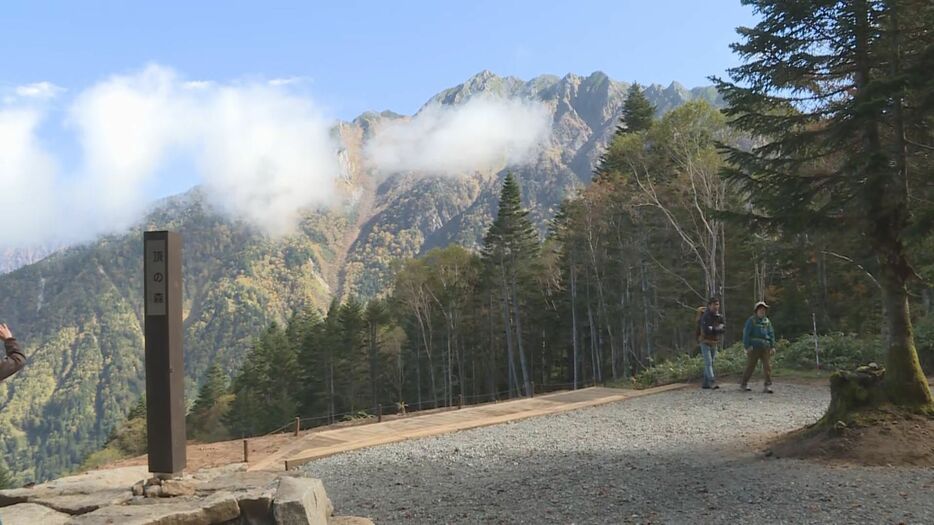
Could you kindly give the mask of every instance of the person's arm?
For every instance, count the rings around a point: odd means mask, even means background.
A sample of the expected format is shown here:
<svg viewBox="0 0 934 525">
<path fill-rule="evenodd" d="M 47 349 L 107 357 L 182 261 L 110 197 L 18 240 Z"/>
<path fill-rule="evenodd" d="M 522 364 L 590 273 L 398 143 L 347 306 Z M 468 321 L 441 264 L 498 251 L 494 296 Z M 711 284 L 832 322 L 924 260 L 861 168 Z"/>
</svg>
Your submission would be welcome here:
<svg viewBox="0 0 934 525">
<path fill-rule="evenodd" d="M 774 329 L 770 321 L 768 328 L 768 333 L 767 335 L 770 348 L 773 353 L 775 349 L 775 342 Z"/>
<path fill-rule="evenodd" d="M 747 350 L 751 348 L 751 332 L 753 327 L 753 323 L 752 318 L 748 318 L 744 326 L 743 335 L 743 347 Z"/>
<path fill-rule="evenodd" d="M 4 324 L 0 324 L 0 339 L 3 340 L 6 353 L 6 357 L 0 359 L 0 381 L 12 375 L 22 369 L 26 362 L 26 358 L 20 348 L 18 343 L 7 326 Z"/>
</svg>

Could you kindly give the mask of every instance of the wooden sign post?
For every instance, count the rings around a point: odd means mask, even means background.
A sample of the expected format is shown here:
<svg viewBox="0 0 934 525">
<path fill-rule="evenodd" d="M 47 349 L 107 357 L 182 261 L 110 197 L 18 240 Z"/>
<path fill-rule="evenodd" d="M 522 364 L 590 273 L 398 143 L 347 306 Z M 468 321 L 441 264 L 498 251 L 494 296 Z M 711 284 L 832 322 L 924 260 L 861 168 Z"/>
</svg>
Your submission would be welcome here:
<svg viewBox="0 0 934 525">
<path fill-rule="evenodd" d="M 177 232 L 161 231 L 144 232 L 144 319 L 148 450 L 149 472 L 161 477 L 172 477 L 180 474 L 186 467 L 186 430 L 185 425 L 186 407 L 184 397 L 184 362 L 183 349 L 181 237 Z"/>
</svg>

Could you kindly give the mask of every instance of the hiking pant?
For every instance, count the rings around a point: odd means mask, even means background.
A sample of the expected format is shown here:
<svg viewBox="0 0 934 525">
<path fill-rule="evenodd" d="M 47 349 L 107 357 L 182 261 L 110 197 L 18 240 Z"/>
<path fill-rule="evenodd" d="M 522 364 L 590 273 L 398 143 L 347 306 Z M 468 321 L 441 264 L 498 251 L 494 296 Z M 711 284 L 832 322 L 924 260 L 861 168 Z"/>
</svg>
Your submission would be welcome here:
<svg viewBox="0 0 934 525">
<path fill-rule="evenodd" d="M 747 364 L 743 376 L 741 384 L 745 386 L 755 371 L 758 361 L 762 360 L 762 366 L 764 378 L 764 385 L 769 387 L 772 383 L 771 376 L 771 353 L 769 348 L 753 348 L 747 352 Z"/>
<path fill-rule="evenodd" d="M 708 387 L 713 385 L 715 381 L 713 362 L 716 356 L 716 346 L 713 346 L 707 343 L 700 343 L 701 352 L 703 356 L 704 365 L 703 374 L 704 372 L 703 382 L 703 386 Z"/>
</svg>

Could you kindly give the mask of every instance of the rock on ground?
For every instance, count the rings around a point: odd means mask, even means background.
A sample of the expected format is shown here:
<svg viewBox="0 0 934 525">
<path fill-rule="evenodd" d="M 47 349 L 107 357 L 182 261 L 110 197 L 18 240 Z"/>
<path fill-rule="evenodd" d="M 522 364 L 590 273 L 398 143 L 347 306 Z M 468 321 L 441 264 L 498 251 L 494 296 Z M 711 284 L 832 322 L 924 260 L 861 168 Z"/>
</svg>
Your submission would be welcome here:
<svg viewBox="0 0 934 525">
<path fill-rule="evenodd" d="M 72 525 L 282 525 L 366 525 L 369 521 L 352 518 L 332 518 L 333 507 L 320 480 L 303 477 L 301 473 L 263 472 L 245 472 L 245 465 L 200 471 L 177 479 L 166 480 L 144 479 L 148 474 L 139 469 L 96 472 L 57 480 L 30 488 L 0 491 L 0 519 L 7 525 L 57 525 L 65 523 Z"/>
<path fill-rule="evenodd" d="M 934 523 L 934 470 L 921 468 L 837 467 L 799 460 L 763 458 L 761 450 L 768 439 L 818 420 L 830 400 L 826 385 L 777 384 L 775 395 L 738 391 L 737 385 L 725 385 L 719 390 L 687 389 L 638 398 L 584 410 L 357 451 L 312 462 L 304 467 L 306 473 L 323 481 L 336 506 L 344 513 L 370 517 L 378 523 L 573 523 L 578 524 L 639 523 Z"/>
<path fill-rule="evenodd" d="M 62 525 L 68 522 L 71 516 L 67 514 L 61 513 L 41 505 L 30 503 L 22 503 L 16 505 L 0 508 L 0 521 L 5 525 Z"/>
<path fill-rule="evenodd" d="M 324 489 L 324 486 L 319 479 L 284 477 L 280 480 L 275 499 L 272 504 L 273 515 L 277 524 L 284 525 L 328 525 L 328 518 L 333 514 L 333 507 Z"/>
<path fill-rule="evenodd" d="M 220 493 L 212 496 L 203 501 L 182 499 L 150 504 L 124 505 L 103 508 L 94 512 L 73 518 L 68 525 L 151 525 L 155 524 L 190 525 L 208 525 L 225 523 L 238 518 L 240 511 L 236 498 L 230 494 Z"/>
</svg>

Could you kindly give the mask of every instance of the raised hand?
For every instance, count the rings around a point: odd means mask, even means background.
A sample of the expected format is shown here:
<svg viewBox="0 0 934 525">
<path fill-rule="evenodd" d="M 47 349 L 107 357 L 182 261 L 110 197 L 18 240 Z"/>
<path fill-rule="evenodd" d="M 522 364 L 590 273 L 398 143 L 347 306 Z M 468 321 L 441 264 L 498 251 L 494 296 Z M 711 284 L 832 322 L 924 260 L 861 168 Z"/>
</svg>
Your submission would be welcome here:
<svg viewBox="0 0 934 525">
<path fill-rule="evenodd" d="M 5 340 L 13 338 L 13 334 L 6 324 L 0 324 L 0 339 Z"/>
</svg>

